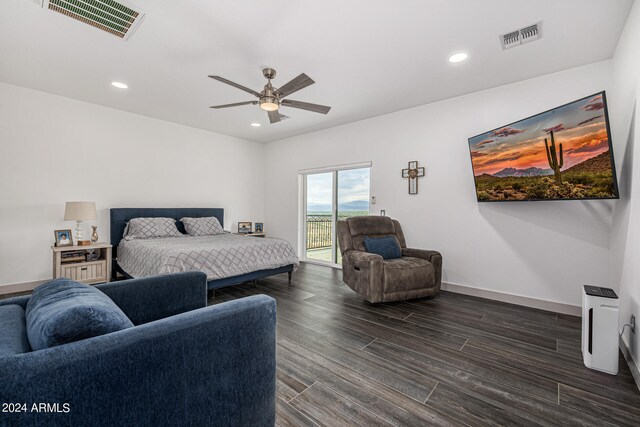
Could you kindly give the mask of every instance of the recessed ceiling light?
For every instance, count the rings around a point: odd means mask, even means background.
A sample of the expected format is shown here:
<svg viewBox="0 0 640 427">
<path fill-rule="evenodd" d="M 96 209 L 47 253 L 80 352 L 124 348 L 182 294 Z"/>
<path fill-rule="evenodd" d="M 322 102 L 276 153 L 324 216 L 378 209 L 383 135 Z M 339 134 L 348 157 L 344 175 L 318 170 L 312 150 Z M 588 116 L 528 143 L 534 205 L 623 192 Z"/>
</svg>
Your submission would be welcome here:
<svg viewBox="0 0 640 427">
<path fill-rule="evenodd" d="M 259 123 L 255 123 L 256 122 L 249 124 L 253 127 L 259 127 L 262 125 Z"/>
<path fill-rule="evenodd" d="M 458 63 L 464 61 L 468 58 L 468 53 L 464 52 L 458 52 L 453 54 L 448 58 L 449 62 L 454 63 Z"/>
<path fill-rule="evenodd" d="M 127 89 L 128 87 L 129 86 L 125 84 L 120 82 L 114 81 L 110 83 L 114 86 L 114 87 L 122 89 Z"/>
</svg>

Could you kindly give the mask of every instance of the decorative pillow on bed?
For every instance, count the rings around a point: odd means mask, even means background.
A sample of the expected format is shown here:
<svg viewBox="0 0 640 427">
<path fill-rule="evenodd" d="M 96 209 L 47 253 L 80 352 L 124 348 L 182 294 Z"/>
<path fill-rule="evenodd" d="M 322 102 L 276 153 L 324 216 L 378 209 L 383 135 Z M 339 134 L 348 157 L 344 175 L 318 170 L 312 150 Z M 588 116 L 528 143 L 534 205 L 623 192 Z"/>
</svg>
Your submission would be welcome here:
<svg viewBox="0 0 640 427">
<path fill-rule="evenodd" d="M 125 240 L 145 239 L 149 238 L 168 237 L 180 237 L 184 235 L 178 230 L 174 219 L 168 218 L 157 217 L 155 218 L 135 218 L 130 220 L 127 225 L 123 236 Z"/>
<path fill-rule="evenodd" d="M 181 219 L 185 227 L 186 232 L 191 236 L 195 236 L 216 235 L 225 233 L 219 221 L 216 217 L 208 217 L 192 218 L 186 217 Z"/>
</svg>

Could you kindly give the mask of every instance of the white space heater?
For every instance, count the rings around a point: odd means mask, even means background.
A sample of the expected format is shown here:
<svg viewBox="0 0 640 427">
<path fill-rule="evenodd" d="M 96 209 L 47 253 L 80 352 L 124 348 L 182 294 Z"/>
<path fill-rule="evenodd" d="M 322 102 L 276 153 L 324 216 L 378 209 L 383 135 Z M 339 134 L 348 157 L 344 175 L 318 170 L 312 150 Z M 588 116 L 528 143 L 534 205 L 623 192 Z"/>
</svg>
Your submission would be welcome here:
<svg viewBox="0 0 640 427">
<path fill-rule="evenodd" d="M 584 364 L 589 368 L 614 375 L 618 374 L 619 348 L 618 328 L 619 316 L 619 300 L 613 289 L 585 285 L 582 294 L 582 351 Z"/>
</svg>

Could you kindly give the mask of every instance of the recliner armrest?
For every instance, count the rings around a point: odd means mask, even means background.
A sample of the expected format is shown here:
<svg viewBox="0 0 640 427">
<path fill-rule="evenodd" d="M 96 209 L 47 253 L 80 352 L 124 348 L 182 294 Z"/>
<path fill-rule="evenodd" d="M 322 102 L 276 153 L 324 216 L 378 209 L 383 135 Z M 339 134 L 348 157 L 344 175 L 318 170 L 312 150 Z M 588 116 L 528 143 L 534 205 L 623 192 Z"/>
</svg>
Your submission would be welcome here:
<svg viewBox="0 0 640 427">
<path fill-rule="evenodd" d="M 410 248 L 402 248 L 402 256 L 421 258 L 431 262 L 434 257 L 439 257 L 441 261 L 442 255 L 438 252 L 433 250 L 429 250 Z"/>
<path fill-rule="evenodd" d="M 153 321 L 207 306 L 207 276 L 201 272 L 184 272 L 136 279 L 106 283 L 95 287 L 103 292 L 112 299 L 135 325 L 139 325 Z"/>
<path fill-rule="evenodd" d="M 347 261 L 359 268 L 370 268 L 372 263 L 383 263 L 383 257 L 379 255 L 362 251 L 352 250 L 342 255 L 345 258 L 347 258 Z"/>
<path fill-rule="evenodd" d="M 403 256 L 420 258 L 424 259 L 428 261 L 433 265 L 435 273 L 435 283 L 436 291 L 439 292 L 441 286 L 442 276 L 442 256 L 439 252 L 431 250 L 427 250 L 410 248 L 405 248 L 401 251 Z"/>
</svg>

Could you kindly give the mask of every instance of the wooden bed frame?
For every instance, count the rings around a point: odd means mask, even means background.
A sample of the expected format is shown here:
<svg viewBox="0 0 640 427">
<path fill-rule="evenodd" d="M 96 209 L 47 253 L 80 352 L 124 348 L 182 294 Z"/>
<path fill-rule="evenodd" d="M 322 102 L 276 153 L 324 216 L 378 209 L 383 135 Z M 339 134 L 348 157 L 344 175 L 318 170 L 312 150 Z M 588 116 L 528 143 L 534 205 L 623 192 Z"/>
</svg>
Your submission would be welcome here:
<svg viewBox="0 0 640 427">
<path fill-rule="evenodd" d="M 180 232 L 185 233 L 184 225 L 179 220 L 184 217 L 190 217 L 194 218 L 205 217 L 216 217 L 222 226 L 224 226 L 224 209 L 220 208 L 112 208 L 110 211 L 110 241 L 113 246 L 112 257 L 112 278 L 115 279 L 118 272 L 128 278 L 132 277 L 117 264 L 117 249 L 123 235 L 127 222 L 133 218 L 146 217 L 166 217 L 175 219 L 177 227 Z M 208 282 L 208 290 L 212 293 L 216 289 L 256 280 L 277 274 L 288 273 L 288 280 L 290 284 L 294 265 L 291 264 L 280 268 L 260 270 L 245 274 L 221 279 L 212 280 Z"/>
</svg>

